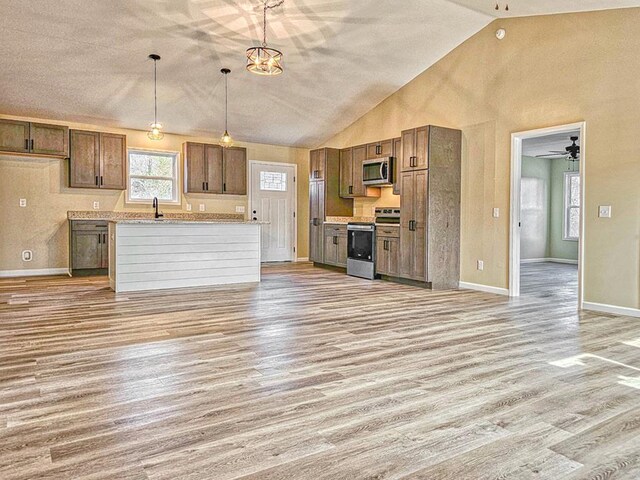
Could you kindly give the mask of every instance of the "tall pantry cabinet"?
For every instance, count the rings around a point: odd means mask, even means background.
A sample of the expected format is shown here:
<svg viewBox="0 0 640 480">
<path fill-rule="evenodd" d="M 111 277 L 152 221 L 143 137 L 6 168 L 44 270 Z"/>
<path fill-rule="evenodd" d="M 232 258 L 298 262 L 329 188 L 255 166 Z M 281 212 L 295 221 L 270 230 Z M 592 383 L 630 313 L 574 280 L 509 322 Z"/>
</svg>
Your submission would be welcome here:
<svg viewBox="0 0 640 480">
<path fill-rule="evenodd" d="M 353 200 L 340 197 L 340 151 L 331 147 L 310 151 L 310 165 L 309 186 L 310 208 L 309 220 L 310 224 L 309 236 L 309 260 L 318 263 L 323 263 L 324 257 L 324 222 L 327 216 L 346 216 L 351 217 L 353 213 Z"/>
<path fill-rule="evenodd" d="M 432 288 L 455 288 L 459 287 L 460 253 L 461 131 L 435 126 L 426 126 L 402 132 L 402 158 L 400 178 L 401 204 L 400 245 L 400 277 L 431 284 Z"/>
</svg>

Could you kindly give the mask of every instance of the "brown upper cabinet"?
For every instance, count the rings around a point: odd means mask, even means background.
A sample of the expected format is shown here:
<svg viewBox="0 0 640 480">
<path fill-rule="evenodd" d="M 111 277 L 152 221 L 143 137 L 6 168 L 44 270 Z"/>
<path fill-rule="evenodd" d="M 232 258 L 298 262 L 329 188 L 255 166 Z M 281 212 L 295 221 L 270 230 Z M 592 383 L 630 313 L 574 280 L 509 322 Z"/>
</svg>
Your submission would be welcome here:
<svg viewBox="0 0 640 480">
<path fill-rule="evenodd" d="M 220 145 L 186 142 L 183 147 L 185 162 L 185 172 L 184 193 L 201 193 L 246 195 L 246 149 L 241 147 L 234 147 L 224 148 Z"/>
<path fill-rule="evenodd" d="M 44 124 L 10 120 L 0 120 L 0 152 L 9 152 L 60 157 L 67 157 L 69 154 L 69 129 L 65 126 Z"/>
<path fill-rule="evenodd" d="M 401 171 L 407 171 L 425 169 L 429 167 L 428 161 L 429 139 L 429 126 L 425 126 L 403 131 L 401 134 L 402 155 L 401 166 Z"/>
<path fill-rule="evenodd" d="M 325 179 L 326 159 L 327 149 L 319 149 L 310 151 L 310 180 L 320 180 Z"/>
<path fill-rule="evenodd" d="M 392 139 L 371 143 L 367 145 L 367 152 L 366 159 L 372 159 L 386 157 L 391 157 L 393 154 L 393 139 Z"/>
<path fill-rule="evenodd" d="M 340 196 L 344 198 L 363 197 L 380 197 L 380 188 L 374 187 L 366 187 L 363 182 L 363 163 L 367 158 L 367 145 L 362 145 L 354 147 L 347 148 L 340 151 Z"/>
<path fill-rule="evenodd" d="M 97 188 L 121 190 L 126 189 L 126 135 L 80 130 L 70 130 L 70 187 L 79 188 Z"/>
</svg>

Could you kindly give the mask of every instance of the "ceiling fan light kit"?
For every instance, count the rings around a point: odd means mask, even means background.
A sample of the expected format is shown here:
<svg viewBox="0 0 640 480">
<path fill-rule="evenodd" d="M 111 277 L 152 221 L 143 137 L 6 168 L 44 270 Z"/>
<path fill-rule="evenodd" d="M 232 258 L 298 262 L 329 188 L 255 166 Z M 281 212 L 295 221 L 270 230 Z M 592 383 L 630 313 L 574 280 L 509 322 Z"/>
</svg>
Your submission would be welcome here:
<svg viewBox="0 0 640 480">
<path fill-rule="evenodd" d="M 247 62 L 246 68 L 249 72 L 260 75 L 267 76 L 273 76 L 281 74 L 283 70 L 282 62 L 283 54 L 278 50 L 267 46 L 266 34 L 267 30 L 267 22 L 266 15 L 268 9 L 272 9 L 280 6 L 285 2 L 283 0 L 271 5 L 265 0 L 263 4 L 263 41 L 261 46 L 248 48 L 246 52 Z"/>
</svg>

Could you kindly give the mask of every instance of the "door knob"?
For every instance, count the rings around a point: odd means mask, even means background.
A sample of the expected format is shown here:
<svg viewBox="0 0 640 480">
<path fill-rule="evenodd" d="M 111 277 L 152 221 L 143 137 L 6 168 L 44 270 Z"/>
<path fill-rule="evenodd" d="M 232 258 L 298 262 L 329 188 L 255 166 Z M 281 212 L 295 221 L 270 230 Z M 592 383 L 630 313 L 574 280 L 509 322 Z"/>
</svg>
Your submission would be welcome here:
<svg viewBox="0 0 640 480">
<path fill-rule="evenodd" d="M 253 217 L 252 219 L 253 221 L 257 221 L 257 217 Z"/>
<path fill-rule="evenodd" d="M 253 214 L 256 214 L 258 212 L 255 210 L 253 210 Z"/>
</svg>

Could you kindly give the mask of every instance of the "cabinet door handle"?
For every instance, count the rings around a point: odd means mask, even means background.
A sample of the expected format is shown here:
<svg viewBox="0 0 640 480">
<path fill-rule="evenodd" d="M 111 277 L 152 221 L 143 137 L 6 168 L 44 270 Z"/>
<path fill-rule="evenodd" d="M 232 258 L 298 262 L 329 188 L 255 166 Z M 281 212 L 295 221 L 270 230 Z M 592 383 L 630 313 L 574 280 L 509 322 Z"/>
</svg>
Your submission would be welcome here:
<svg viewBox="0 0 640 480">
<path fill-rule="evenodd" d="M 35 140 L 31 139 L 31 149 L 33 152 L 34 148 L 34 141 Z"/>
<path fill-rule="evenodd" d="M 25 139 L 25 150 L 29 150 L 29 139 Z"/>
<path fill-rule="evenodd" d="M 337 236 L 333 236 L 333 244 L 336 245 L 337 245 L 338 241 L 337 243 L 338 238 Z"/>
<path fill-rule="evenodd" d="M 98 237 L 98 244 L 101 244 L 102 234 L 99 234 Z"/>
<path fill-rule="evenodd" d="M 95 179 L 95 185 L 98 186 L 99 184 L 99 178 L 96 174 Z"/>
<path fill-rule="evenodd" d="M 107 234 L 105 234 L 107 233 L 103 234 L 103 243 L 106 244 L 107 242 Z"/>
<path fill-rule="evenodd" d="M 100 176 L 100 185 L 103 186 L 104 184 L 103 180 L 103 176 Z"/>
<path fill-rule="evenodd" d="M 353 194 L 353 186 L 349 186 L 348 192 L 349 194 Z"/>
<path fill-rule="evenodd" d="M 226 190 L 226 183 L 223 183 L 223 192 L 227 191 Z"/>
<path fill-rule="evenodd" d="M 208 182 L 205 182 L 205 190 L 209 191 L 207 190 L 209 190 L 208 187 Z"/>
</svg>

